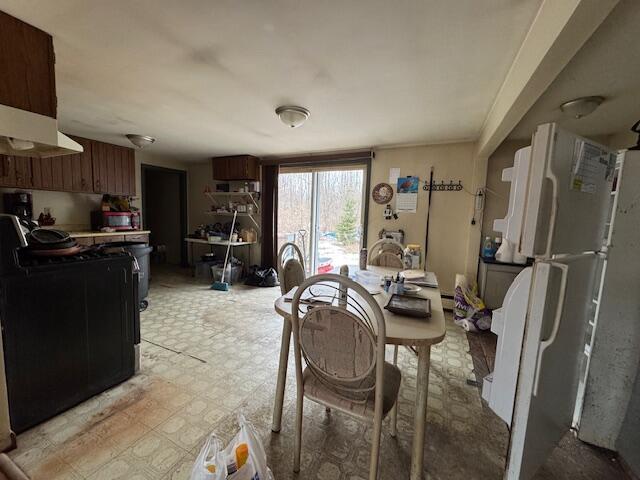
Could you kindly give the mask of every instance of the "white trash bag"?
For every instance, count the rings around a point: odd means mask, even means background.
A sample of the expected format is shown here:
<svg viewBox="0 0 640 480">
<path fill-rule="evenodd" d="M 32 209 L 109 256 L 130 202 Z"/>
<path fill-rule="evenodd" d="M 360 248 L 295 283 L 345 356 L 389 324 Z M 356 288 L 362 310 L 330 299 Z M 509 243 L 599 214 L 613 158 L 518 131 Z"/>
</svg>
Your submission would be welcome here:
<svg viewBox="0 0 640 480">
<path fill-rule="evenodd" d="M 246 420 L 242 414 L 238 414 L 237 420 L 240 427 L 239 431 L 224 450 L 220 440 L 213 432 L 207 439 L 196 460 L 191 473 L 190 480 L 274 480 L 271 470 L 267 467 L 266 454 L 257 432 L 251 423 Z"/>
</svg>

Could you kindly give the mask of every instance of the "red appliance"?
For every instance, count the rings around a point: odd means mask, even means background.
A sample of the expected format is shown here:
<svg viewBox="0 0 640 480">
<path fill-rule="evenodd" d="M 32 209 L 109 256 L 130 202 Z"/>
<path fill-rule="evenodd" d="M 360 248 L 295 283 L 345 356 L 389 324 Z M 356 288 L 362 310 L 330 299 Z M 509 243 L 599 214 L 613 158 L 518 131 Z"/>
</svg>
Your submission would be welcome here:
<svg viewBox="0 0 640 480">
<path fill-rule="evenodd" d="M 134 230 L 140 230 L 140 216 L 139 212 L 116 212 L 96 211 L 92 213 L 92 228 L 95 230 L 100 230 L 101 228 L 108 227 L 112 228 L 117 231 Z"/>
</svg>

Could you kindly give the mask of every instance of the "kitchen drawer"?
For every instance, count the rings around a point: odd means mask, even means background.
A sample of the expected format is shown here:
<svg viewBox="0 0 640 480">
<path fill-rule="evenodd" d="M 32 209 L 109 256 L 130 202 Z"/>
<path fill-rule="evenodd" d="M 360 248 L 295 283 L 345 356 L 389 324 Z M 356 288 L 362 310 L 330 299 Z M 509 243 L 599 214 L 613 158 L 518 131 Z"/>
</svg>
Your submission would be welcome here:
<svg viewBox="0 0 640 480">
<path fill-rule="evenodd" d="M 123 235 L 112 235 L 108 236 L 100 236 L 94 237 L 94 244 L 108 243 L 117 242 L 121 242 L 125 240 L 125 236 Z"/>
<path fill-rule="evenodd" d="M 124 236 L 125 241 L 132 242 L 141 242 L 148 243 L 149 241 L 149 235 L 147 234 L 132 234 L 128 235 Z"/>
<path fill-rule="evenodd" d="M 94 238 L 92 237 L 81 237 L 79 238 L 75 238 L 76 242 L 80 245 L 85 246 L 90 246 L 94 245 Z"/>
</svg>

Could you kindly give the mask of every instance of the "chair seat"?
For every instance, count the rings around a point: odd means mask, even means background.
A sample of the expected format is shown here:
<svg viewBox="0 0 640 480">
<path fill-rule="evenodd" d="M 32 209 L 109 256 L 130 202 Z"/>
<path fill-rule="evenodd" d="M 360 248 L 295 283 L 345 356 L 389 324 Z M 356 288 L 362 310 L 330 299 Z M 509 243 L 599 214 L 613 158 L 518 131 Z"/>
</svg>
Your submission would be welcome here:
<svg viewBox="0 0 640 480">
<path fill-rule="evenodd" d="M 366 402 L 358 402 L 340 395 L 326 386 L 306 367 L 303 373 L 304 393 L 306 397 L 330 407 L 336 408 L 361 417 L 373 418 L 375 406 L 375 396 L 373 391 Z M 396 402 L 401 381 L 401 372 L 397 367 L 385 361 L 384 368 L 383 416 L 386 416 Z"/>
</svg>

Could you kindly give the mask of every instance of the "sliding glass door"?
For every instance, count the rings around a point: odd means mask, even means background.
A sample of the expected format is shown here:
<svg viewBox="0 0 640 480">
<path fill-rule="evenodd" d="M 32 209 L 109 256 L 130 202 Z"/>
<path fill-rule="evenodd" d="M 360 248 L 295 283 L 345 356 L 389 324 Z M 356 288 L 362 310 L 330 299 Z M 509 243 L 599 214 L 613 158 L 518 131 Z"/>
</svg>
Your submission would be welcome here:
<svg viewBox="0 0 640 480">
<path fill-rule="evenodd" d="M 342 265 L 357 265 L 362 242 L 365 199 L 365 183 L 366 175 L 365 166 L 300 168 L 302 167 L 281 168 L 278 180 L 278 248 L 286 242 L 291 241 L 299 246 L 305 257 L 305 264 L 308 274 L 324 273 L 336 270 Z"/>
</svg>

